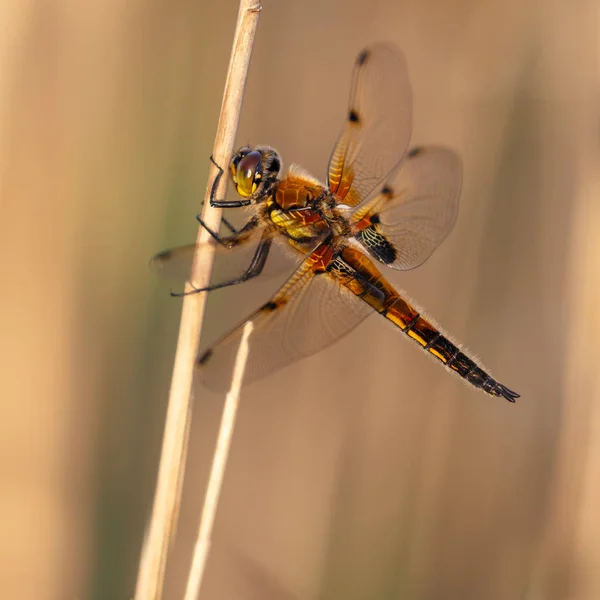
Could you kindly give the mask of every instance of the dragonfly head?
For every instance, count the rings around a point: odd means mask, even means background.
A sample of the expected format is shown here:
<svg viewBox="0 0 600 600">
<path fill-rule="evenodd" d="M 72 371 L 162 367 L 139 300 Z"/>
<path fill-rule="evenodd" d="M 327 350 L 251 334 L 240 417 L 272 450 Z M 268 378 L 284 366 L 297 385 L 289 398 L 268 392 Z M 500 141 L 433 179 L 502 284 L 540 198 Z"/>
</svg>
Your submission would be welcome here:
<svg viewBox="0 0 600 600">
<path fill-rule="evenodd" d="M 259 146 L 254 149 L 247 147 L 243 147 L 236 151 L 230 162 L 230 175 L 238 193 L 241 197 L 251 199 L 255 202 L 259 202 L 264 198 L 265 194 L 277 179 L 281 168 L 281 161 L 278 153 L 272 148 L 264 146 Z"/>
</svg>

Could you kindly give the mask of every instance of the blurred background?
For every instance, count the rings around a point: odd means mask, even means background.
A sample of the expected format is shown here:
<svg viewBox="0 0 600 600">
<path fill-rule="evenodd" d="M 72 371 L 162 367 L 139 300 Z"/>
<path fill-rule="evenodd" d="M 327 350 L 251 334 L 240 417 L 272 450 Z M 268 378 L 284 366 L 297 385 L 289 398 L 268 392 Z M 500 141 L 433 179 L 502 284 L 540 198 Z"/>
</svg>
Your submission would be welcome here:
<svg viewBox="0 0 600 600">
<path fill-rule="evenodd" d="M 521 397 L 516 406 L 468 388 L 375 316 L 335 346 L 245 389 L 218 515 L 203 599 L 593 600 L 600 597 L 600 378 L 598 367 L 600 256 L 598 53 L 598 7 L 596 1 L 446 0 L 309 0 L 289 3 L 264 0 L 237 143 L 268 143 L 321 178 L 344 117 L 352 65 L 358 50 L 374 40 L 393 40 L 406 52 L 414 93 L 414 144 L 441 143 L 457 149 L 464 159 L 464 183 L 457 226 L 440 250 L 421 268 L 389 277 Z M 3 280 L 0 316 L 0 452 L 2 468 L 0 566 L 3 599 L 131 599 L 145 526 L 151 507 L 181 302 L 148 270 L 148 259 L 159 249 L 194 241 L 237 12 L 237 0 L 114 0 L 84 3 L 74 0 L 4 0 L 0 5 L 0 258 Z M 179 535 L 169 558 L 165 598 L 182 597 L 223 398 L 200 389 L 196 394 Z M 253 307 L 240 291 L 212 298 L 207 319 L 210 328 L 221 333 Z"/>
</svg>

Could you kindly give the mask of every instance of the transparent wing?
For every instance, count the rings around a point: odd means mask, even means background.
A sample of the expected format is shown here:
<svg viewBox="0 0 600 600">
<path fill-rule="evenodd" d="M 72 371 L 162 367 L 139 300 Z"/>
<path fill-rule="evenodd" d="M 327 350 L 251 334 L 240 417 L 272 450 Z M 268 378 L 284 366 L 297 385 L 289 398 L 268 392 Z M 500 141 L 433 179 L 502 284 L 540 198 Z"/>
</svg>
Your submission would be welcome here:
<svg viewBox="0 0 600 600">
<path fill-rule="evenodd" d="M 444 240 L 452 229 L 456 220 L 462 180 L 462 164 L 459 155 L 448 148 L 433 146 L 413 149 L 408 152 L 397 173 L 382 189 L 381 193 L 353 213 L 353 221 L 358 222 L 361 232 L 356 238 L 375 258 L 393 268 L 401 270 L 410 270 L 422 264 Z"/>
<path fill-rule="evenodd" d="M 258 230 L 250 237 L 232 248 L 226 248 L 212 239 L 204 245 L 215 249 L 215 261 L 211 280 L 213 284 L 229 281 L 242 275 L 250 265 L 261 238 L 262 230 Z M 191 244 L 162 251 L 150 260 L 150 268 L 156 273 L 172 282 L 182 285 L 189 279 L 196 245 Z M 290 273 L 294 271 L 303 258 L 302 254 L 293 248 L 283 239 L 276 236 L 273 241 L 266 263 L 259 277 L 270 277 L 285 273 Z"/>
<path fill-rule="evenodd" d="M 267 375 L 293 362 L 310 355 L 331 344 L 349 332 L 374 311 L 371 307 L 341 285 L 328 272 L 314 273 L 315 256 L 326 247 L 322 243 L 310 256 L 306 258 L 297 270 L 269 301 L 213 346 L 202 353 L 198 360 L 198 377 L 205 386 L 216 391 L 225 391 L 230 385 L 234 362 L 244 326 L 249 320 L 255 324 L 249 341 L 250 351 L 244 381 L 251 382 Z"/>
<path fill-rule="evenodd" d="M 403 53 L 392 44 L 378 43 L 364 49 L 357 58 L 352 79 L 348 113 L 345 124 L 331 156 L 328 172 L 329 189 L 338 196 L 340 203 L 355 206 L 381 185 L 392 170 L 400 161 L 409 143 L 412 119 L 412 96 L 406 63 Z"/>
</svg>

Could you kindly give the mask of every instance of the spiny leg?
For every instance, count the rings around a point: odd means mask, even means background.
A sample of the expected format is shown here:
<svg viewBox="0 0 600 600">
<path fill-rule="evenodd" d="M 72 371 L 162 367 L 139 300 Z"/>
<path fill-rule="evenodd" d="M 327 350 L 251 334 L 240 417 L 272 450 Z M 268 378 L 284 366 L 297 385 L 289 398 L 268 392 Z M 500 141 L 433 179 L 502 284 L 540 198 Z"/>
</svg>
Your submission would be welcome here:
<svg viewBox="0 0 600 600">
<path fill-rule="evenodd" d="M 212 155 L 211 154 L 210 160 L 216 167 L 218 169 L 218 173 L 211 187 L 211 192 L 210 196 L 211 206 L 215 206 L 214 202 L 222 202 L 215 199 L 216 189 L 221 178 L 224 172 L 222 168 L 217 164 Z M 202 219 L 201 214 L 197 214 L 196 219 L 200 224 L 216 241 L 220 242 L 221 240 L 220 236 L 208 227 Z M 224 217 L 222 215 L 221 221 L 229 230 L 234 235 L 240 233 L 241 230 L 239 230 Z"/>
<path fill-rule="evenodd" d="M 234 226 L 226 219 L 223 217 L 221 217 L 221 223 L 225 225 L 229 229 L 232 234 L 236 234 L 240 231 Z M 206 229 L 211 235 L 214 238 L 216 234 L 205 224 L 201 217 L 201 214 L 197 214 L 196 219 L 204 229 Z"/>
<path fill-rule="evenodd" d="M 220 180 L 224 173 L 224 170 L 217 164 L 212 155 L 211 155 L 210 159 L 214 166 L 219 170 L 213 182 L 210 195 L 210 206 L 217 208 L 237 208 L 247 206 L 251 204 L 251 200 L 233 200 L 229 201 L 224 199 L 216 199 L 216 193 Z"/>
<path fill-rule="evenodd" d="M 225 248 L 230 248 L 247 239 L 249 233 L 258 226 L 258 217 L 256 216 L 252 217 L 240 230 L 235 230 L 230 226 L 228 225 L 233 231 L 233 235 L 229 236 L 221 236 L 216 232 L 209 228 L 199 214 L 195 217 L 202 227 L 210 234 L 213 239 Z"/>
<path fill-rule="evenodd" d="M 260 241 L 253 256 L 252 260 L 248 268 L 240 277 L 216 284 L 210 285 L 204 288 L 195 288 L 191 291 L 178 293 L 171 292 L 172 297 L 180 297 L 197 293 L 210 291 L 239 284 L 249 280 L 257 276 L 262 272 L 267 260 L 271 246 L 272 241 L 271 237 L 263 236 Z"/>
</svg>

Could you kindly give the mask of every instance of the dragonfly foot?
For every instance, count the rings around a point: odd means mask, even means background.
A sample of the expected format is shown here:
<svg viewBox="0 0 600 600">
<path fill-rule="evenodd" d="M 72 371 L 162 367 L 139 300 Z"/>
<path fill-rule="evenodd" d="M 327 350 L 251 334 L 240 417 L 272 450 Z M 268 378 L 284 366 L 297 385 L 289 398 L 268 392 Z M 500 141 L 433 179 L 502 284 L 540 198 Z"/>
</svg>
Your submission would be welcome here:
<svg viewBox="0 0 600 600">
<path fill-rule="evenodd" d="M 190 283 L 193 289 L 181 292 L 175 292 L 171 291 L 170 294 L 173 297 L 182 297 L 199 293 L 204 291 L 208 291 L 208 289 L 206 288 L 196 288 Z"/>
</svg>

